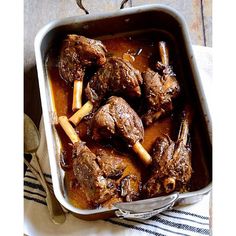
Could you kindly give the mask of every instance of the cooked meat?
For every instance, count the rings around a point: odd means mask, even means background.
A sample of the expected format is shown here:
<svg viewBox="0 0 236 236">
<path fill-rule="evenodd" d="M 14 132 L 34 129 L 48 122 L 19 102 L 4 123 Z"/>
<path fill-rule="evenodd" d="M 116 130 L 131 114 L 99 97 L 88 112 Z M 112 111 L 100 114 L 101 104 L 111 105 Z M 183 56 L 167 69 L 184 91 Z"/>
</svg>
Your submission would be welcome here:
<svg viewBox="0 0 236 236">
<path fill-rule="evenodd" d="M 127 175 L 122 179 L 120 183 L 121 197 L 123 197 L 125 201 L 129 202 L 135 200 L 137 200 L 139 196 L 140 189 L 141 183 L 140 183 L 135 175 Z"/>
<path fill-rule="evenodd" d="M 142 118 L 143 122 L 147 127 L 149 125 L 159 118 L 159 117 L 173 109 L 173 100 L 179 95 L 180 91 L 180 87 L 175 75 L 170 65 L 159 62 L 158 61 L 157 66 L 159 73 L 154 71 L 150 69 L 143 73 L 144 85 L 144 94 L 147 102 L 148 110 L 146 114 Z M 165 62 L 168 62 L 168 53 L 161 56 Z M 164 44 L 165 48 L 167 46 Z M 161 49 L 159 50 L 163 53 Z M 162 43 L 164 42 L 159 42 Z"/>
<path fill-rule="evenodd" d="M 154 197 L 172 192 L 175 190 L 178 191 L 185 191 L 188 183 L 191 177 L 192 172 L 191 161 L 191 150 L 188 144 L 188 123 L 187 119 L 184 119 L 181 125 L 178 138 L 176 143 L 167 136 L 160 137 L 154 142 L 152 157 L 153 157 L 152 168 L 152 173 L 150 177 L 143 187 L 143 191 L 146 197 Z"/>
<path fill-rule="evenodd" d="M 114 150 L 112 148 L 111 150 L 103 149 L 97 149 L 95 155 L 96 153 L 98 164 L 103 172 L 106 178 L 117 179 L 121 177 L 123 173 L 126 166 L 123 161 L 125 160 Z"/>
<path fill-rule="evenodd" d="M 105 54 L 107 50 L 101 41 L 87 38 L 83 36 L 73 34 L 68 36 L 63 42 L 62 47 L 60 52 L 59 67 L 59 72 L 61 77 L 66 81 L 71 83 L 75 80 L 82 80 L 84 76 L 86 67 L 93 65 L 103 65 L 106 61 Z"/>
<path fill-rule="evenodd" d="M 82 190 L 86 194 L 87 200 L 92 206 L 96 206 L 104 202 L 112 197 L 115 193 L 115 183 L 111 180 L 105 178 L 101 169 L 97 163 L 97 159 L 95 154 L 91 152 L 89 148 L 82 142 L 79 142 L 74 145 L 73 154 L 73 170 L 76 177 L 78 181 L 79 186 L 81 186 Z"/>
<path fill-rule="evenodd" d="M 142 83 L 142 77 L 139 71 L 134 68 L 130 63 L 120 58 L 115 57 L 111 57 L 107 59 L 106 64 L 98 70 L 88 83 L 85 90 L 87 98 L 92 102 L 94 106 L 99 106 L 103 98 L 104 98 L 110 95 L 117 95 L 127 97 L 139 97 L 141 94 L 141 90 L 140 86 Z"/>
<path fill-rule="evenodd" d="M 129 105 L 124 99 L 120 97 L 113 96 L 108 99 L 107 103 L 98 110 L 95 114 L 92 123 L 92 127 L 93 139 L 98 140 L 105 138 L 111 138 L 114 136 L 118 136 L 122 138 L 130 145 L 134 145 L 138 141 L 142 141 L 144 137 L 144 130 L 143 125 L 141 120 L 137 114 Z"/>
</svg>

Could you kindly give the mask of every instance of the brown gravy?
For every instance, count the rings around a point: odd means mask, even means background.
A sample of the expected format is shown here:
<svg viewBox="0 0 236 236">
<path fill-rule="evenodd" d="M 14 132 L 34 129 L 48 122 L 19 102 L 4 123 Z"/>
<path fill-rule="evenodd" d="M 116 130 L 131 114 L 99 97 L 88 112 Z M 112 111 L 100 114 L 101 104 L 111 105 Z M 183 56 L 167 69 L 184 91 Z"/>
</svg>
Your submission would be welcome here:
<svg viewBox="0 0 236 236">
<path fill-rule="evenodd" d="M 142 72 L 152 65 L 158 58 L 157 42 L 163 38 L 156 32 L 143 33 L 134 35 L 103 39 L 102 41 L 105 45 L 109 53 L 115 56 L 122 57 L 124 53 L 128 53 L 132 55 L 140 54 L 136 56 L 134 61 L 130 61 L 134 67 L 138 69 Z M 69 117 L 73 114 L 71 109 L 73 89 L 61 79 L 58 73 L 57 61 L 58 47 L 55 46 L 49 53 L 46 64 L 48 75 L 51 85 L 52 92 L 54 99 L 56 111 L 58 116 L 65 115 Z M 70 201 L 74 206 L 83 209 L 91 208 L 86 200 L 84 193 L 81 190 L 76 184 L 76 179 L 71 168 L 72 162 L 71 153 L 72 149 L 69 138 L 65 134 L 61 127 L 57 126 L 57 130 L 62 142 L 63 149 L 65 153 L 65 159 L 66 165 L 70 167 L 65 170 L 65 185 L 67 190 L 67 194 Z M 176 140 L 176 135 L 179 129 L 180 121 L 179 119 L 181 111 L 180 109 L 176 108 L 173 114 L 160 120 L 149 127 L 145 129 L 145 135 L 143 145 L 150 152 L 153 143 L 157 137 L 167 134 L 174 140 Z M 209 183 L 209 174 L 201 152 L 198 147 L 194 147 L 195 142 L 193 137 L 193 148 L 192 163 L 194 172 L 193 173 L 190 185 L 190 191 L 201 189 Z M 123 175 L 123 176 L 134 173 L 141 181 L 145 179 L 150 171 L 144 168 L 142 164 L 131 150 L 125 149 L 126 153 L 122 154 L 127 166 Z M 79 133 L 81 139 L 86 142 L 88 147 L 93 151 L 97 148 L 112 148 L 102 146 L 91 140 L 88 135 L 89 130 L 86 121 L 82 121 L 76 129 Z M 106 206 L 121 200 L 117 195 L 108 202 L 102 205 Z M 170 41 L 170 57 L 174 59 L 176 51 L 174 51 L 173 42 Z M 136 105 L 143 101 L 139 100 Z M 190 135 L 194 137 L 194 132 Z M 83 102 L 87 102 L 85 98 Z M 173 59 L 170 60 L 172 63 Z"/>
</svg>

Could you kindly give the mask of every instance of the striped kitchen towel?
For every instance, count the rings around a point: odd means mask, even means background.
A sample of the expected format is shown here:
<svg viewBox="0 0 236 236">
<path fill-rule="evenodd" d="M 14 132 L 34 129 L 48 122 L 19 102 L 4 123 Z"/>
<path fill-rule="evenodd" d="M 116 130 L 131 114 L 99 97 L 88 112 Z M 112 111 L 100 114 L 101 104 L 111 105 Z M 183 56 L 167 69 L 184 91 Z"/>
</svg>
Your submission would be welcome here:
<svg viewBox="0 0 236 236">
<path fill-rule="evenodd" d="M 66 222 L 60 225 L 55 225 L 50 221 L 45 199 L 46 193 L 38 181 L 29 169 L 27 169 L 24 179 L 24 234 L 31 236 L 44 236 L 85 235 L 99 235 L 103 236 L 110 235 L 126 235 L 130 236 L 135 235 L 156 235 L 165 236 L 184 235 L 188 236 L 203 235 L 210 235 L 210 216 L 209 212 L 211 199 L 211 195 L 209 194 L 203 197 L 201 201 L 195 204 L 182 207 L 177 206 L 147 220 L 131 219 L 125 219 L 113 218 L 104 220 L 90 221 L 81 220 L 68 213 L 66 217 Z M 211 68 L 212 58 L 211 49 L 198 46 L 194 46 L 194 50 L 201 77 L 204 78 L 203 85 L 209 103 L 210 102 L 210 98 Z M 46 179 L 52 188 L 53 187 L 51 177 L 44 130 L 44 125 L 41 119 L 40 128 L 40 146 L 37 153 L 39 157 Z"/>
</svg>

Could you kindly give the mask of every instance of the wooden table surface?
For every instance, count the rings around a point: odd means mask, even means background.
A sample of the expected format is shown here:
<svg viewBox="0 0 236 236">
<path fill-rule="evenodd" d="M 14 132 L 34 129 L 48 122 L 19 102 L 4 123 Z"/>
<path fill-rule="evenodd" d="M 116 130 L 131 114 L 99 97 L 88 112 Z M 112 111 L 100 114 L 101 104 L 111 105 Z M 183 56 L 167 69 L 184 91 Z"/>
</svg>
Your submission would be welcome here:
<svg viewBox="0 0 236 236">
<path fill-rule="evenodd" d="M 35 61 L 34 48 L 34 39 L 38 30 L 50 21 L 56 19 L 64 18 L 65 17 L 86 14 L 77 5 L 75 0 L 42 0 L 38 1 L 34 0 L 25 0 L 24 3 L 24 112 L 31 117 L 38 127 L 42 112 L 40 98 Z M 129 0 L 124 7 L 141 6 L 139 5 L 158 3 L 167 5 L 172 7 L 179 11 L 185 18 L 189 28 L 192 43 L 204 46 L 212 46 L 212 0 Z M 122 1 L 123 0 L 84 0 L 83 3 L 84 7 L 88 10 L 90 14 L 118 10 Z"/>
</svg>

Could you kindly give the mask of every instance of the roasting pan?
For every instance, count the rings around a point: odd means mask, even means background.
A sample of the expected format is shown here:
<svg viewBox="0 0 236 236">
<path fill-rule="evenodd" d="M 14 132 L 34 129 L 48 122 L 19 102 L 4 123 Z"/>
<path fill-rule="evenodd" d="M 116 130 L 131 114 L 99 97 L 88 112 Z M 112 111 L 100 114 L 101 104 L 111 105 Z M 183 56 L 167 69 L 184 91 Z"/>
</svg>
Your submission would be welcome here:
<svg viewBox="0 0 236 236">
<path fill-rule="evenodd" d="M 175 205 L 188 204 L 192 204 L 201 200 L 203 196 L 211 190 L 212 184 L 212 163 L 211 120 L 204 93 L 194 57 L 190 39 L 186 23 L 182 16 L 172 8 L 162 5 L 156 4 L 152 5 L 129 8 L 102 14 L 70 17 L 50 22 L 39 31 L 35 39 L 35 52 L 40 91 L 44 123 L 53 185 L 55 195 L 61 204 L 73 214 L 81 219 L 91 220 L 111 217 L 138 218 L 146 219 Z M 73 206 L 68 200 L 64 185 L 64 172 L 60 166 L 59 160 L 61 146 L 59 137 L 57 133 L 54 125 L 56 113 L 51 90 L 45 66 L 46 56 L 51 46 L 57 39 L 62 37 L 69 33 L 75 33 L 87 36 L 93 38 L 98 38 L 107 35 L 112 35 L 130 32 L 154 29 L 164 31 L 170 35 L 175 40 L 178 51 L 178 56 L 181 58 L 179 66 L 186 85 L 185 91 L 195 97 L 196 111 L 201 122 L 201 131 L 198 135 L 198 147 L 200 155 L 205 163 L 206 169 L 209 175 L 209 181 L 204 187 L 195 191 L 183 193 L 176 192 L 164 197 L 160 197 L 149 199 L 136 201 L 129 203 L 119 203 L 111 208 L 103 208 L 88 210 L 80 209 Z"/>
</svg>

